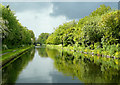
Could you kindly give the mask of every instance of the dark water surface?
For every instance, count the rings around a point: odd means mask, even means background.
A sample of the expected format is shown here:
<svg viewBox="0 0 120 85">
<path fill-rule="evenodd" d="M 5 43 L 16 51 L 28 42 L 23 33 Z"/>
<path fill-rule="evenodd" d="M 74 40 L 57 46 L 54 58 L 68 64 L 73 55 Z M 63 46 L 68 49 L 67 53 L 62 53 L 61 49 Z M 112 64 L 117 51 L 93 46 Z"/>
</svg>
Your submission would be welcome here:
<svg viewBox="0 0 120 85">
<path fill-rule="evenodd" d="M 2 70 L 2 82 L 3 84 L 8 83 L 119 83 L 120 78 L 119 74 L 120 72 L 111 68 L 107 70 L 103 71 L 101 71 L 102 69 L 100 66 L 90 62 L 86 61 L 80 59 L 76 61 L 74 56 L 73 56 L 70 54 L 63 52 L 64 53 L 59 53 L 58 51 L 54 49 L 49 49 L 40 47 L 38 48 L 32 49 L 20 57 L 15 61 L 10 64 L 3 69 Z"/>
</svg>

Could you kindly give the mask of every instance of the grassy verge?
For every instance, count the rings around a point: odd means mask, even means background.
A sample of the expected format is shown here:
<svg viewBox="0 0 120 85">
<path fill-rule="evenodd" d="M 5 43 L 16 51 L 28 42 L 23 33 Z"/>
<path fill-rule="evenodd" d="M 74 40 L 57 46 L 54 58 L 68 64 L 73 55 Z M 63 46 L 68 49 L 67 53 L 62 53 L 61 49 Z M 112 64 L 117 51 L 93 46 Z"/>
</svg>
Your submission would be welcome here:
<svg viewBox="0 0 120 85">
<path fill-rule="evenodd" d="M 16 48 L 12 49 L 9 49 L 0 51 L 0 55 L 1 54 L 7 53 L 6 54 L 10 52 L 12 52 L 16 50 L 19 50 L 21 48 Z"/>
<path fill-rule="evenodd" d="M 33 47 L 33 45 L 31 46 L 23 47 L 21 48 L 11 49 L 8 51 L 10 52 L 4 55 L 3 54 L 1 58 L 0 56 L 0 63 L 2 67 L 4 65 L 16 57 L 20 55 L 29 49 Z M 12 51 L 15 50 L 17 51 Z M 7 52 L 6 50 L 5 52 Z"/>
</svg>

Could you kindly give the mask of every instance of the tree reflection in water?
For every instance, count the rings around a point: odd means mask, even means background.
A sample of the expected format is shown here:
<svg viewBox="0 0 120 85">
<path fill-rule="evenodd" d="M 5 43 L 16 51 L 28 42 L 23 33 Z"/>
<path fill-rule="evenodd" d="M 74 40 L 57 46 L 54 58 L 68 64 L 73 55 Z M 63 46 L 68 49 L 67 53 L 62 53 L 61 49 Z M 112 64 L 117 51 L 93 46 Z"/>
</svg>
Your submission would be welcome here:
<svg viewBox="0 0 120 85">
<path fill-rule="evenodd" d="M 27 66 L 30 61 L 32 61 L 33 57 L 34 57 L 35 49 L 30 49 L 29 51 L 19 57 L 18 59 L 11 63 L 9 65 L 2 69 L 2 84 L 4 85 L 8 84 L 9 85 L 10 82 L 10 85 L 13 84 L 14 85 L 14 84 L 16 81 L 19 75 L 23 69 Z"/>
<path fill-rule="evenodd" d="M 119 73 L 120 75 L 120 70 L 117 70 L 109 67 L 109 68 L 103 65 L 99 64 L 95 64 L 96 60 L 94 63 L 91 59 L 91 62 L 88 58 L 87 60 L 83 55 L 76 55 L 65 52 L 60 53 L 59 51 L 55 49 L 41 48 L 35 48 L 38 50 L 38 54 L 42 57 L 48 58 L 49 57 L 54 60 L 54 66 L 58 71 L 63 73 L 63 75 L 67 76 L 71 76 L 74 80 L 77 77 L 81 82 L 86 83 L 116 83 L 120 83 L 120 78 Z M 29 62 L 33 60 L 34 55 L 35 51 L 35 49 L 32 49 L 25 54 L 18 58 L 18 59 L 7 66 L 2 70 L 2 82 L 3 84 L 8 83 L 15 83 L 19 75 L 23 69 L 27 66 Z"/>
<path fill-rule="evenodd" d="M 73 55 L 66 52 L 61 53 L 61 54 L 54 51 L 49 49 L 45 50 L 47 51 L 48 56 L 52 58 L 53 60 L 54 58 L 54 65 L 57 70 L 67 76 L 72 76 L 74 80 L 75 75 L 80 81 L 81 81 L 85 83 L 120 83 L 120 75 L 119 77 L 120 71 L 112 68 L 106 68 L 105 66 L 98 64 L 97 65 L 93 62 L 92 62 L 87 59 L 86 58 L 82 59 L 82 56 L 74 56 Z M 77 59 L 75 58 L 77 57 Z"/>
<path fill-rule="evenodd" d="M 37 48 L 39 56 L 44 57 L 48 57 L 48 55 L 46 51 L 46 48 Z"/>
</svg>

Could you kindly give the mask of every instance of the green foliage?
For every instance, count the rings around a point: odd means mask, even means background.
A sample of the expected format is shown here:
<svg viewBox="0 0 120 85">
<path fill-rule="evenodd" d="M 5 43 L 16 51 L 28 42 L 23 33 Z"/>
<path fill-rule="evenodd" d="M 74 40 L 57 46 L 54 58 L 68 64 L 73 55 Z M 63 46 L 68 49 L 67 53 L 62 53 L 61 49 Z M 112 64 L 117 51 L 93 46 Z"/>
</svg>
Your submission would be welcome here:
<svg viewBox="0 0 120 85">
<path fill-rule="evenodd" d="M 102 33 L 103 33 L 99 26 L 97 25 L 100 19 L 100 17 L 98 16 L 96 17 L 89 17 L 87 21 L 85 22 L 83 27 L 82 28 L 82 39 L 81 39 L 83 43 L 84 41 L 85 46 L 89 46 L 90 44 L 87 43 L 93 43 L 100 42 L 102 37 Z"/>
<path fill-rule="evenodd" d="M 94 50 L 97 54 L 97 50 L 95 49 L 100 49 L 100 51 L 101 54 L 103 50 L 103 54 L 108 55 L 114 56 L 115 54 L 115 52 L 117 56 L 120 54 L 116 53 L 116 52 L 120 52 L 112 49 L 118 49 L 120 48 L 115 45 L 120 44 L 120 21 L 119 23 L 120 17 L 120 10 L 111 10 L 111 8 L 109 6 L 101 5 L 100 8 L 98 8 L 90 14 L 90 15 L 83 18 L 78 21 L 75 21 L 75 20 L 65 23 L 57 28 L 55 30 L 48 38 L 47 41 L 48 44 L 62 44 L 62 45 L 67 47 L 70 46 L 79 46 L 84 48 L 85 46 L 87 49 L 91 49 Z M 106 48 L 110 46 L 110 49 L 108 49 Z M 101 51 L 101 47 L 102 49 Z"/>
<path fill-rule="evenodd" d="M 101 27 L 104 33 L 104 35 L 102 39 L 102 43 L 106 45 L 108 45 L 120 43 L 120 21 L 119 23 L 120 17 L 120 9 L 119 11 L 117 10 L 115 11 L 113 11 L 106 14 L 102 16 L 102 19 L 99 24 Z"/>
<path fill-rule="evenodd" d="M 103 4 L 102 6 L 101 4 L 99 8 L 98 8 L 90 14 L 91 17 L 95 16 L 99 16 L 100 14 L 100 16 L 104 14 L 110 12 L 108 11 L 112 11 L 111 10 L 110 6 L 106 6 Z"/>
<path fill-rule="evenodd" d="M 74 34 L 73 33 L 75 29 L 74 27 L 75 27 L 77 23 L 76 22 L 75 20 L 69 22 L 62 24 L 64 25 L 61 25 L 57 28 L 55 29 L 54 33 L 51 34 L 48 38 L 46 43 L 49 44 L 57 44 L 55 45 L 59 44 L 63 44 L 63 46 L 66 46 L 70 44 L 70 45 L 74 44 L 74 39 L 73 41 Z"/>
<path fill-rule="evenodd" d="M 9 30 L 5 24 L 9 24 L 8 23 L 7 21 L 2 19 L 2 17 L 0 17 L 0 39 L 4 38 L 8 35 L 9 31 Z"/>
<path fill-rule="evenodd" d="M 20 54 L 24 52 L 33 47 L 34 46 L 29 46 L 25 47 L 19 48 L 14 49 L 15 51 L 7 53 L 7 54 L 1 56 L 3 57 L 0 57 L 0 60 L 2 63 L 3 66 L 6 62 L 10 62 L 9 61 L 17 56 L 19 57 Z"/>
<path fill-rule="evenodd" d="M 6 7 L 1 4 L 0 5 L 0 11 L 2 15 L 0 15 L 0 23 L 1 21 L 0 26 L 0 36 L 1 35 L 2 33 L 2 37 L 1 36 L 0 37 L 1 38 L 2 38 L 2 46 L 4 50 L 4 46 L 6 46 L 6 48 L 14 48 L 19 47 L 25 45 L 29 45 L 35 42 L 35 38 L 34 34 L 32 30 L 28 30 L 27 28 L 22 26 L 17 19 L 14 12 L 10 10 L 12 9 L 9 8 L 9 5 L 7 6 Z"/>
<path fill-rule="evenodd" d="M 35 36 L 33 31 L 31 30 L 29 30 L 31 38 L 31 42 L 32 44 L 35 43 Z"/>
<path fill-rule="evenodd" d="M 38 38 L 37 41 L 37 43 L 46 44 L 46 40 L 50 34 L 48 33 L 41 33 Z"/>
</svg>

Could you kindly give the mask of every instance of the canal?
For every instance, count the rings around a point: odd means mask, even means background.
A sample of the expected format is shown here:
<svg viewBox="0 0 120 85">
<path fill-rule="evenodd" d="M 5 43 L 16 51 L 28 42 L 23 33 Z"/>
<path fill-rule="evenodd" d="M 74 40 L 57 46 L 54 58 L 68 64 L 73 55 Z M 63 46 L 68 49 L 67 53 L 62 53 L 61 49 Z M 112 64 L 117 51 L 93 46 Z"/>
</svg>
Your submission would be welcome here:
<svg viewBox="0 0 120 85">
<path fill-rule="evenodd" d="M 87 60 L 83 60 L 81 59 L 77 60 L 76 61 L 74 56 L 68 53 L 64 52 L 60 53 L 58 50 L 54 49 L 50 49 L 42 47 L 38 47 L 31 49 L 27 52 L 19 57 L 19 58 L 2 69 L 2 81 L 3 85 L 4 85 L 7 83 L 14 83 L 12 84 L 19 83 L 120 83 L 120 71 L 110 68 L 106 70 L 104 67 L 104 69 L 99 65 L 97 65 Z"/>
</svg>

